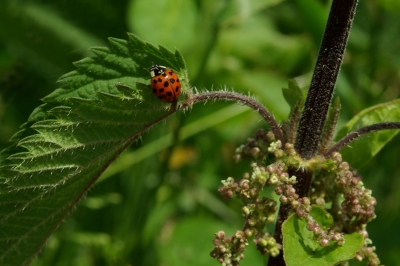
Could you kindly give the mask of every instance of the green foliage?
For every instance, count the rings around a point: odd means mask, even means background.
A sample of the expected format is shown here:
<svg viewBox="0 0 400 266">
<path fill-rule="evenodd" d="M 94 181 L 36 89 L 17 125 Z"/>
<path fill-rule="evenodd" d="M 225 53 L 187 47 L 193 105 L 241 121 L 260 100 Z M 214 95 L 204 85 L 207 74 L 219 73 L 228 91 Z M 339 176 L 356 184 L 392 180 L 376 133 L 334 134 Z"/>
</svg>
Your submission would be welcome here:
<svg viewBox="0 0 400 266">
<path fill-rule="evenodd" d="M 295 80 L 289 80 L 288 84 L 288 88 L 282 88 L 282 92 L 285 99 L 291 108 L 291 112 L 293 112 L 294 108 L 297 106 L 302 107 L 304 104 L 306 96 L 306 92 L 303 91 Z"/>
<path fill-rule="evenodd" d="M 354 258 L 356 252 L 360 250 L 363 245 L 363 238 L 360 234 L 356 233 L 348 235 L 344 235 L 345 243 L 339 247 L 335 242 L 326 247 L 321 247 L 313 238 L 313 233 L 306 229 L 307 223 L 305 219 L 299 219 L 296 214 L 292 214 L 282 225 L 284 253 L 285 262 L 287 266 L 292 266 L 300 264 L 314 266 L 320 265 L 327 266 L 335 265 L 340 262 Z M 325 230 L 330 228 L 333 224 L 333 218 L 327 211 L 322 208 L 314 205 L 310 213 L 314 220 L 320 224 Z"/>
<path fill-rule="evenodd" d="M 1 0 L 0 5 L 0 150 L 10 145 L 8 141 L 40 103 L 40 99 L 53 92 L 58 77 L 74 69 L 71 63 L 92 54 L 86 49 L 95 45 L 104 46 L 107 37 L 125 38 L 127 30 L 152 43 L 164 45 L 172 50 L 176 46 L 185 58 L 192 83 L 199 89 L 230 88 L 257 96 L 280 119 L 286 119 L 289 109 L 279 89 L 287 85 L 287 77 L 296 78 L 302 87 L 310 81 L 329 5 L 320 1 L 224 1 L 172 1 L 177 11 L 162 12 L 156 4 L 139 4 L 139 0 L 105 1 L 91 1 Z M 190 217 L 194 220 L 206 217 L 202 228 L 193 228 L 200 234 L 207 234 L 209 227 L 221 227 L 221 218 L 228 229 L 234 223 L 236 228 L 241 225 L 233 211 L 239 208 L 234 204 L 227 205 L 214 193 L 221 179 L 246 171 L 247 165 L 234 165 L 231 158 L 237 144 L 242 142 L 257 129 L 265 126 L 258 117 L 241 106 L 218 103 L 206 107 L 196 106 L 187 115 L 170 117 L 167 124 L 155 128 L 143 137 L 139 148 L 135 143 L 112 164 L 75 210 L 50 238 L 34 265 L 155 265 L 168 260 L 174 266 L 179 253 L 169 241 L 184 243 L 192 251 L 185 254 L 193 262 L 211 250 L 212 242 L 202 247 L 178 232 L 181 226 Z M 360 111 L 370 106 L 397 98 L 399 94 L 398 71 L 400 64 L 397 39 L 399 10 L 397 0 L 374 1 L 366 0 L 359 3 L 343 66 L 340 73 L 336 93 L 343 104 L 339 124 L 343 124 Z M 399 260 L 397 235 L 400 221 L 399 170 L 397 166 L 398 145 L 387 145 L 378 155 L 360 170 L 364 181 L 377 199 L 377 218 L 368 228 L 383 264 L 395 265 Z M 50 118 L 45 112 L 53 107 L 47 102 L 43 107 L 37 108 L 15 140 L 34 133 L 27 128 L 36 121 Z M 86 95 L 91 91 L 81 90 L 82 96 L 99 98 L 99 94 Z M 166 21 L 178 21 L 173 28 L 164 26 Z M 398 143 L 400 139 L 398 134 L 391 142 Z M 124 84 L 134 88 L 136 84 L 133 77 L 133 83 Z M 244 266 L 252 255 L 247 253 Z M 188 5 L 191 9 L 182 9 L 182 5 Z M 117 91 L 113 83 L 108 88 Z M 3 152 L 0 161 L 7 156 Z"/>
<path fill-rule="evenodd" d="M 91 49 L 97 57 L 83 59 L 75 64 L 78 69 L 63 76 L 59 80 L 64 86 L 43 99 L 45 104 L 35 111 L 31 122 L 39 118 L 41 119 L 30 127 L 37 132 L 28 136 L 24 133 L 19 133 L 13 139 L 19 147 L 24 147 L 26 151 L 8 149 L 6 153 L 14 153 L 1 164 L 0 202 L 2 213 L 0 222 L 4 231 L 0 244 L 1 250 L 0 265 L 16 265 L 25 264 L 32 260 L 47 238 L 99 177 L 109 164 L 116 159 L 118 155 L 163 117 L 168 116 L 168 108 L 155 98 L 148 86 L 136 82 L 145 80 L 146 71 L 143 66 L 155 60 L 178 70 L 184 69 L 185 64 L 178 51 L 174 55 L 162 46 L 158 49 L 129 33 L 129 41 L 110 38 L 111 49 L 100 47 Z M 119 90 L 115 85 L 119 83 L 126 84 L 132 87 L 123 87 Z M 182 82 L 188 79 L 182 76 Z"/>
<path fill-rule="evenodd" d="M 397 130 L 385 130 L 372 133 L 355 141 L 341 151 L 345 160 L 351 163 L 351 165 L 357 169 L 361 168 L 363 166 L 380 151 L 383 147 L 400 132 Z M 400 121 L 400 100 L 393 100 L 393 101 L 377 105 L 363 110 L 350 120 L 338 133 L 336 139 L 338 140 L 349 133 L 365 126 L 388 121 Z"/>
</svg>

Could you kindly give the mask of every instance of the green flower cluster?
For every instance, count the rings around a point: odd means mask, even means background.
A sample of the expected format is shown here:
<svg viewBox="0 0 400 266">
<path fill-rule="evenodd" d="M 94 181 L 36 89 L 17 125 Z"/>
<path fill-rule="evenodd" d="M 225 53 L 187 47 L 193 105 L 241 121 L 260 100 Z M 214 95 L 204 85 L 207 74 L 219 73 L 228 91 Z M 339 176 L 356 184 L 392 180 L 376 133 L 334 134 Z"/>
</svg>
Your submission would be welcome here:
<svg viewBox="0 0 400 266">
<path fill-rule="evenodd" d="M 232 176 L 222 181 L 222 185 L 218 190 L 224 200 L 229 200 L 235 196 L 240 199 L 243 205 L 242 212 L 244 219 L 244 226 L 232 236 L 226 238 L 223 231 L 216 233 L 214 241 L 214 249 L 211 253 L 212 257 L 217 258 L 222 265 L 239 265 L 239 261 L 244 259 L 244 251 L 251 237 L 261 253 L 275 257 L 281 252 L 282 246 L 265 230 L 266 224 L 275 222 L 278 209 L 278 202 L 262 195 L 261 191 L 270 186 L 279 197 L 279 203 L 289 206 L 291 211 L 297 214 L 298 218 L 307 220 L 307 229 L 313 233 L 314 239 L 322 248 L 334 243 L 340 246 L 344 244 L 343 232 L 350 233 L 357 232 L 363 236 L 365 245 L 356 255 L 356 259 L 361 260 L 365 258 L 369 259 L 369 265 L 379 265 L 379 260 L 374 252 L 374 248 L 368 247 L 370 243 L 366 229 L 366 224 L 375 218 L 374 208 L 376 201 L 371 195 L 371 191 L 364 187 L 360 177 L 350 167 L 348 163 L 343 161 L 340 154 L 336 152 L 328 158 L 317 156 L 308 160 L 303 160 L 296 152 L 292 144 L 286 143 L 283 148 L 280 140 L 276 140 L 272 132 L 258 130 L 248 142 L 237 149 L 234 157 L 236 161 L 251 159 L 251 172 L 243 175 L 242 179 L 236 181 Z M 289 176 L 290 169 L 299 169 L 313 173 L 310 196 L 300 198 L 295 188 L 297 181 L 296 176 Z M 316 222 L 310 214 L 312 205 L 317 205 L 325 208 L 334 217 L 334 225 L 330 228 L 323 228 Z"/>
</svg>

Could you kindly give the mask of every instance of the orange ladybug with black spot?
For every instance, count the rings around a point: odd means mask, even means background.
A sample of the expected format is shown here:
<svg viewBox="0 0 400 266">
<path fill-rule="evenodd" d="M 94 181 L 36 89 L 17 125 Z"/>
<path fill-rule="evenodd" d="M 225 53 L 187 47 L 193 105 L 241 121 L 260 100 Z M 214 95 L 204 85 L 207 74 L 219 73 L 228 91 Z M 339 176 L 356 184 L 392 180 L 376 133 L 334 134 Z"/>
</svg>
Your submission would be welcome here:
<svg viewBox="0 0 400 266">
<path fill-rule="evenodd" d="M 171 103 L 177 100 L 181 92 L 181 84 L 179 79 L 175 72 L 171 69 L 164 66 L 154 65 L 149 68 L 151 78 L 151 85 L 153 92 L 157 98 L 164 102 Z"/>
</svg>

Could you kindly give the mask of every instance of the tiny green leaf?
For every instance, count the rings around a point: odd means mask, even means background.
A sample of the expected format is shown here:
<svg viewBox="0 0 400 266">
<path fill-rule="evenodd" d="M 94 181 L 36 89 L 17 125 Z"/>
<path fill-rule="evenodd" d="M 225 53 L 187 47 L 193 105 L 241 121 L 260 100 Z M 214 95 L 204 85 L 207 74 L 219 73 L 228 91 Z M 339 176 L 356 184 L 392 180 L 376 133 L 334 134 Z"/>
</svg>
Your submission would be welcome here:
<svg viewBox="0 0 400 266">
<path fill-rule="evenodd" d="M 342 246 L 338 246 L 334 243 L 332 243 L 326 247 L 321 247 L 313 238 L 313 234 L 306 229 L 307 221 L 298 219 L 297 215 L 293 214 L 282 224 L 283 241 L 284 259 L 287 266 L 301 265 L 314 266 L 329 266 L 352 259 L 355 255 L 355 253 L 361 249 L 363 245 L 363 239 L 361 235 L 357 233 L 355 233 L 348 235 L 344 235 L 345 242 Z M 313 206 L 311 213 L 315 221 L 319 223 L 323 229 L 328 229 L 333 223 L 333 217 L 321 207 Z"/>
<path fill-rule="evenodd" d="M 339 116 L 341 106 L 339 97 L 336 97 L 333 102 L 328 111 L 328 113 L 323 130 L 322 137 L 322 142 L 320 145 L 319 150 L 323 152 L 329 144 L 331 141 L 334 134 Z"/>
<path fill-rule="evenodd" d="M 343 158 L 356 168 L 360 168 L 372 158 L 394 137 L 400 132 L 397 130 L 384 130 L 372 133 L 371 133 L 354 141 L 347 147 L 341 151 Z M 336 139 L 337 141 L 351 132 L 366 126 L 378 123 L 387 122 L 396 122 L 400 121 L 400 98 L 386 103 L 379 104 L 364 110 L 359 113 L 348 122 L 338 133 Z"/>
<path fill-rule="evenodd" d="M 302 90 L 299 86 L 296 80 L 292 79 L 289 79 L 288 84 L 288 88 L 282 88 L 282 92 L 285 99 L 291 108 L 292 112 L 294 108 L 296 105 L 302 105 L 303 101 L 304 101 L 305 97 Z"/>
</svg>

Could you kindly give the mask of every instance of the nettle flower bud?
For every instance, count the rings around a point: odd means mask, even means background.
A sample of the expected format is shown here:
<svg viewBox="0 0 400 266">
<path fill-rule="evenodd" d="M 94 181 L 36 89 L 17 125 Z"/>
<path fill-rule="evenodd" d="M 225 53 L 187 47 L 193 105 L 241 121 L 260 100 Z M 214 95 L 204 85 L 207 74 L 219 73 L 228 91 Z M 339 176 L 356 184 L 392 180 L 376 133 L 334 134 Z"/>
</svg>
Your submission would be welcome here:
<svg viewBox="0 0 400 266">
<path fill-rule="evenodd" d="M 268 147 L 268 152 L 273 153 L 278 150 L 282 147 L 282 144 L 280 140 L 279 140 L 275 142 L 271 142 L 269 148 Z"/>
<path fill-rule="evenodd" d="M 260 153 L 260 149 L 257 147 L 255 147 L 251 149 L 251 155 L 256 158 L 257 158 Z"/>
<path fill-rule="evenodd" d="M 258 180 L 258 183 L 263 186 L 267 181 L 267 176 L 264 174 L 260 176 Z"/>
<path fill-rule="evenodd" d="M 288 187 L 287 191 L 286 189 L 286 194 L 290 196 L 293 196 L 291 195 L 295 194 L 296 190 L 292 187 Z"/>
<path fill-rule="evenodd" d="M 351 183 L 353 186 L 357 186 L 359 182 L 360 182 L 358 178 L 354 177 L 351 179 Z"/>
<path fill-rule="evenodd" d="M 269 142 L 270 140 L 270 142 L 275 140 L 275 137 L 273 133 L 271 132 L 273 131 L 268 131 L 268 133 L 266 135 Z"/>
<path fill-rule="evenodd" d="M 269 179 L 268 181 L 270 182 L 268 183 L 274 186 L 280 185 L 279 184 L 279 179 L 277 175 L 276 174 L 272 174 Z"/>
<path fill-rule="evenodd" d="M 355 205 L 359 204 L 359 200 L 360 199 L 356 198 L 352 200 L 352 204 Z"/>
<path fill-rule="evenodd" d="M 266 247 L 268 244 L 267 240 L 264 238 L 260 238 L 257 242 L 257 244 L 263 247 Z"/>
<path fill-rule="evenodd" d="M 246 240 L 244 237 L 244 232 L 240 230 L 237 230 L 234 235 L 235 237 L 236 238 L 242 242 Z"/>
<path fill-rule="evenodd" d="M 329 240 L 327 239 L 321 239 L 319 243 L 322 247 L 327 247 L 329 244 Z"/>
<path fill-rule="evenodd" d="M 274 214 L 270 214 L 267 218 L 267 220 L 270 224 L 271 223 L 275 221 L 275 215 Z"/>
<path fill-rule="evenodd" d="M 270 254 L 273 258 L 274 257 L 278 256 L 280 252 L 278 248 L 276 247 L 274 247 L 270 249 Z"/>
<path fill-rule="evenodd" d="M 285 152 L 284 151 L 279 149 L 280 150 L 276 150 L 274 153 L 274 156 L 277 158 L 282 158 L 285 154 Z"/>
<path fill-rule="evenodd" d="M 287 204 L 288 202 L 288 198 L 286 196 L 282 195 L 279 199 L 282 204 Z"/>
<path fill-rule="evenodd" d="M 325 205 L 325 201 L 324 198 L 320 197 L 318 197 L 315 202 L 316 202 L 316 204 L 320 206 L 324 206 Z"/>
<path fill-rule="evenodd" d="M 266 169 L 268 173 L 272 173 L 271 174 L 276 172 L 276 168 L 275 165 L 271 164 L 272 165 L 268 165 Z"/>
<path fill-rule="evenodd" d="M 247 220 L 249 221 L 247 221 L 250 226 L 255 226 L 257 222 L 257 220 L 253 217 L 252 217 Z"/>
<path fill-rule="evenodd" d="M 313 231 L 315 227 L 315 225 L 313 221 L 308 221 L 306 227 L 309 231 Z"/>
<path fill-rule="evenodd" d="M 289 181 L 289 174 L 286 172 L 282 172 L 279 177 L 280 179 L 280 181 L 285 182 Z"/>
<path fill-rule="evenodd" d="M 336 163 L 338 164 L 342 162 L 342 155 L 340 153 L 336 152 L 335 151 L 332 155 L 332 158 L 335 162 Z"/>
<path fill-rule="evenodd" d="M 332 240 L 337 241 L 344 241 L 343 235 L 340 233 L 337 232 L 333 234 L 332 239 Z"/>
<path fill-rule="evenodd" d="M 250 197 L 254 198 L 255 197 L 258 195 L 259 190 L 255 187 L 251 189 L 250 190 L 250 194 L 249 192 L 250 196 Z"/>
<path fill-rule="evenodd" d="M 245 179 L 242 179 L 239 183 L 240 188 L 245 189 L 249 189 L 250 185 L 248 184 L 250 183 L 249 180 Z"/>
<path fill-rule="evenodd" d="M 310 205 L 310 199 L 308 197 L 304 197 L 300 199 L 302 203 L 306 206 Z"/>
<path fill-rule="evenodd" d="M 214 238 L 213 241 L 214 246 L 219 246 L 221 244 L 221 240 L 216 238 Z"/>
<path fill-rule="evenodd" d="M 317 237 L 321 235 L 322 233 L 322 229 L 318 226 L 319 227 L 314 227 L 312 231 L 315 237 L 316 236 Z"/>
<path fill-rule="evenodd" d="M 219 254 L 219 252 L 216 248 L 210 252 L 210 256 L 214 258 L 216 258 Z"/>
<path fill-rule="evenodd" d="M 349 170 L 350 166 L 349 168 L 349 163 L 347 162 L 342 162 L 341 164 L 340 162 L 339 169 L 344 170 Z"/>
<path fill-rule="evenodd" d="M 363 259 L 363 257 L 361 255 L 357 254 L 356 254 L 354 258 L 358 261 L 360 261 L 360 263 Z"/>
<path fill-rule="evenodd" d="M 250 228 L 246 228 L 248 229 L 245 229 L 244 233 L 247 238 L 248 238 L 252 237 L 254 233 L 253 230 L 250 229 Z"/>
<path fill-rule="evenodd" d="M 297 209 L 295 208 L 299 207 L 300 203 L 296 200 L 292 200 L 294 201 L 291 201 L 291 204 L 292 208 Z"/>
<path fill-rule="evenodd" d="M 218 249 L 220 253 L 225 253 L 227 250 L 225 246 L 221 245 L 217 247 L 219 248 Z"/>
<path fill-rule="evenodd" d="M 218 231 L 215 235 L 217 239 L 220 239 L 221 240 L 225 238 L 225 232 L 223 231 Z"/>
<path fill-rule="evenodd" d="M 282 188 L 280 187 L 276 187 L 275 190 L 274 190 L 277 195 L 281 195 L 283 192 Z"/>
<path fill-rule="evenodd" d="M 276 239 L 273 237 L 268 237 L 267 240 L 269 246 L 275 246 L 276 244 Z"/>
<path fill-rule="evenodd" d="M 242 209 L 242 214 L 243 212 L 244 216 L 246 216 L 250 215 L 251 211 L 250 210 L 247 206 L 244 206 Z"/>
</svg>

